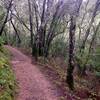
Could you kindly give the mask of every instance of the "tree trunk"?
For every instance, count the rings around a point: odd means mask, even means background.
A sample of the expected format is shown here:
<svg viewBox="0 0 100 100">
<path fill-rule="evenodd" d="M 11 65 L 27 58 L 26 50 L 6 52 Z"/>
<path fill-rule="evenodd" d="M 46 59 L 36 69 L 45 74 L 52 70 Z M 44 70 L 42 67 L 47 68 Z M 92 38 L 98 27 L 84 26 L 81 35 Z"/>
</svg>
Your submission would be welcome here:
<svg viewBox="0 0 100 100">
<path fill-rule="evenodd" d="M 2 26 L 0 30 L 0 36 L 1 36 L 4 29 L 5 27 L 6 22 L 7 24 L 8 15 L 9 17 L 9 12 L 12 6 L 12 1 L 14 0 L 12 0 L 9 2 L 9 6 L 7 10 L 7 14 L 4 21 Z"/>
<path fill-rule="evenodd" d="M 70 30 L 69 33 L 69 59 L 68 63 L 67 76 L 67 82 L 69 86 L 69 87 L 72 91 L 74 88 L 74 82 L 73 77 L 74 63 L 74 51 L 75 41 L 75 37 L 76 23 L 76 18 L 73 16 L 71 16 Z"/>
<path fill-rule="evenodd" d="M 44 56 L 44 51 L 45 41 L 46 27 L 45 18 L 45 14 L 46 10 L 45 12 L 46 8 L 46 0 L 44 0 L 43 3 L 43 9 L 41 17 L 41 23 L 40 27 L 38 31 L 39 39 L 39 47 L 38 45 L 39 49 L 38 47 L 39 51 L 38 49 L 39 53 L 39 56 Z"/>
<path fill-rule="evenodd" d="M 20 45 L 21 41 L 20 37 L 16 28 L 12 20 L 11 19 L 11 23 L 15 31 L 15 33 L 18 38 L 18 47 Z"/>
<path fill-rule="evenodd" d="M 39 56 L 44 56 L 44 52 L 45 44 L 45 38 L 46 30 L 46 26 L 42 26 L 44 27 L 40 26 L 39 33 L 39 49 L 38 47 L 39 51 Z"/>
<path fill-rule="evenodd" d="M 33 53 L 34 55 L 34 51 L 33 38 L 33 26 L 32 13 L 31 4 L 30 0 L 28 0 L 29 12 L 29 18 L 30 26 L 30 30 L 31 42 L 30 40 L 31 44 L 32 52 L 32 56 L 34 56 Z"/>
</svg>

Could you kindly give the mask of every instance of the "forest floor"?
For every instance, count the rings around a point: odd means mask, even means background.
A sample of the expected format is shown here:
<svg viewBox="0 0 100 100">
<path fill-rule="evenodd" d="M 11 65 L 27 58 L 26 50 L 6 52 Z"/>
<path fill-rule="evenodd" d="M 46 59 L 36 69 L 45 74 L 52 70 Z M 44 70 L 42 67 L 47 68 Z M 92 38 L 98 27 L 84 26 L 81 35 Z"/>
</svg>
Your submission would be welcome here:
<svg viewBox="0 0 100 100">
<path fill-rule="evenodd" d="M 22 53 L 18 50 L 12 47 L 8 46 L 5 46 L 10 50 L 11 54 L 11 63 L 13 67 L 12 67 L 14 71 L 18 85 L 18 89 L 17 94 L 18 92 L 17 96 L 17 100 L 59 100 L 58 97 L 58 96 L 55 86 L 53 86 L 53 84 L 47 79 L 46 78 L 42 72 L 41 74 L 41 72 L 36 65 L 33 65 L 31 59 Z"/>
</svg>

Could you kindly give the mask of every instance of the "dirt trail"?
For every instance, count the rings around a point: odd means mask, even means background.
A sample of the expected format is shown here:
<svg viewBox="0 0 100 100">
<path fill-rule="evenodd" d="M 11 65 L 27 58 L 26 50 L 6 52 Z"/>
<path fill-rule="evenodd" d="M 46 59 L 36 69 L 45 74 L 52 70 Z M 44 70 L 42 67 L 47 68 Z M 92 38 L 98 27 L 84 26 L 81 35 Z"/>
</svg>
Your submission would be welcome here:
<svg viewBox="0 0 100 100">
<path fill-rule="evenodd" d="M 19 89 L 18 94 L 17 100 L 58 100 L 57 96 L 57 92 L 54 88 L 53 86 L 45 77 L 36 66 L 31 63 L 31 59 L 22 53 L 18 50 L 12 47 L 8 46 L 5 46 L 11 51 L 12 57 L 12 58 L 11 62 L 13 66 L 13 68 L 18 84 Z"/>
</svg>

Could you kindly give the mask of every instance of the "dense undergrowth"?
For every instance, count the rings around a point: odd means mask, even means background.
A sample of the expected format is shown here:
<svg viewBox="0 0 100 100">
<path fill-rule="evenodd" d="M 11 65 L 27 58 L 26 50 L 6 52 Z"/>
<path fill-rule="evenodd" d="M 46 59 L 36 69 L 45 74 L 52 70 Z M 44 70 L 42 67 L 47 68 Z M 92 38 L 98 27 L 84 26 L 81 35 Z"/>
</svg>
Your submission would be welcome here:
<svg viewBox="0 0 100 100">
<path fill-rule="evenodd" d="M 13 72 L 11 68 L 11 66 L 9 62 L 9 58 L 10 59 L 8 50 L 5 49 L 5 47 L 3 47 L 3 41 L 0 37 L 0 100 L 14 100 L 15 86 L 15 78 Z"/>
</svg>

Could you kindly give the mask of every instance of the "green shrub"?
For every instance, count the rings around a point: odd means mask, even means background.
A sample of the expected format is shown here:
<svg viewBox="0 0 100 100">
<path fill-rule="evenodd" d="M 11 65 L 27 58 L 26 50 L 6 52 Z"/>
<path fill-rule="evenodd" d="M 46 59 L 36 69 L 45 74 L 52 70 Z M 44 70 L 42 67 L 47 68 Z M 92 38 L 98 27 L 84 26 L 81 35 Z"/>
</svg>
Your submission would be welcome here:
<svg viewBox="0 0 100 100">
<path fill-rule="evenodd" d="M 4 42 L 3 38 L 1 36 L 0 38 L 0 46 L 3 46 Z"/>
<path fill-rule="evenodd" d="M 55 39 L 52 43 L 50 49 L 50 54 L 54 56 L 59 56 L 66 57 L 67 55 L 67 44 L 64 37 L 59 37 Z"/>
<path fill-rule="evenodd" d="M 99 72 L 100 72 L 100 47 L 98 47 L 97 49 L 96 47 L 96 52 L 91 56 L 92 64 L 95 70 Z"/>
<path fill-rule="evenodd" d="M 95 71 L 97 72 L 95 72 L 96 77 L 100 78 L 100 72 Z"/>
<path fill-rule="evenodd" d="M 0 50 L 0 87 L 2 91 L 0 91 L 0 100 L 14 100 L 15 86 L 15 79 L 12 69 L 11 69 L 7 55 L 7 51 L 6 53 L 7 50 L 3 48 L 3 45 L 1 49 L 1 46 L 0 49 L 4 50 L 3 51 L 2 53 Z"/>
</svg>

